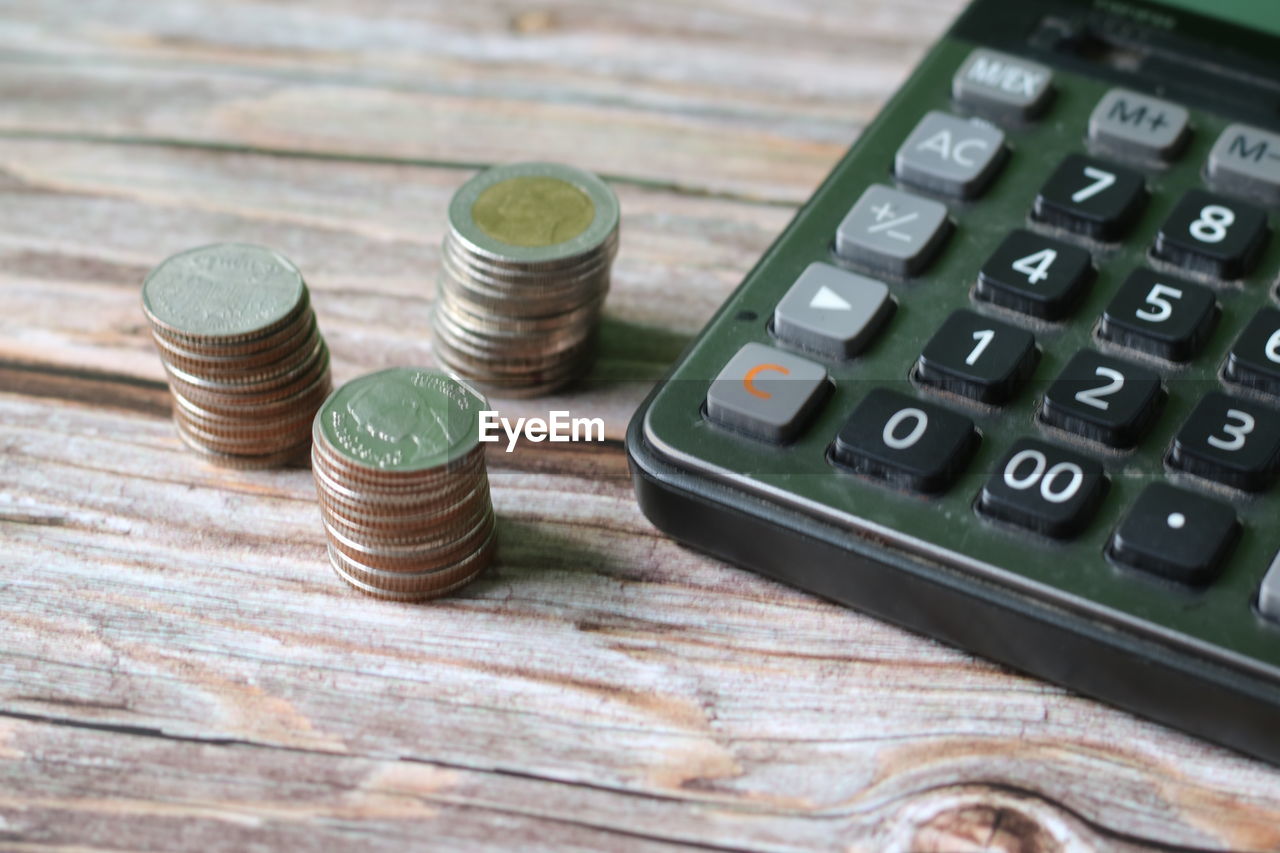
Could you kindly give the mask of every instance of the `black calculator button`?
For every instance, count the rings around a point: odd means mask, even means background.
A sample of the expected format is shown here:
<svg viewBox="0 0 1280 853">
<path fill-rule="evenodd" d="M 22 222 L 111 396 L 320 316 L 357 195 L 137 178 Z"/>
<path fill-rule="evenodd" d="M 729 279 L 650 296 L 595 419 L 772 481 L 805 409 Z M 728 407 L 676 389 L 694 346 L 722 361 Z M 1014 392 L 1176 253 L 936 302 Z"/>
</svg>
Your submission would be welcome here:
<svg viewBox="0 0 1280 853">
<path fill-rule="evenodd" d="M 1032 438 L 1018 439 L 997 466 L 980 494 L 977 508 L 987 516 L 1055 538 L 1067 538 L 1079 532 L 1093 515 L 1106 493 L 1108 485 L 1103 466 L 1090 458 Z"/>
<path fill-rule="evenodd" d="M 1128 447 L 1133 445 L 1150 424 L 1159 409 L 1163 393 L 1159 376 L 1150 370 L 1086 349 L 1074 355 L 1046 393 L 1040 416 L 1046 423 L 1113 447 Z"/>
<path fill-rule="evenodd" d="M 1229 381 L 1274 394 L 1280 395 L 1280 310 L 1273 308 L 1264 308 L 1251 320 L 1233 346 L 1227 359 L 1225 375 Z"/>
<path fill-rule="evenodd" d="M 976 297 L 1010 309 L 1044 319 L 1057 319 L 1067 315 L 1078 302 L 1095 276 L 1091 257 L 1087 250 L 1020 229 L 1010 233 L 981 268 L 975 293 Z"/>
<path fill-rule="evenodd" d="M 706 400 L 707 417 L 720 425 L 753 437 L 773 442 L 784 442 L 793 438 L 806 423 L 826 395 L 830 385 L 825 368 L 806 359 L 757 343 L 748 343 L 739 350 L 710 385 Z"/>
<path fill-rule="evenodd" d="M 1099 330 L 1100 337 L 1126 347 L 1174 361 L 1187 361 L 1198 352 L 1212 330 L 1217 315 L 1216 300 L 1212 291 L 1205 287 L 1141 268 L 1132 272 L 1106 309 Z"/>
<path fill-rule="evenodd" d="M 1110 539 L 1109 554 L 1117 562 L 1187 584 L 1204 585 L 1216 576 L 1239 535 L 1240 526 L 1235 511 L 1224 503 L 1162 483 L 1154 483 L 1146 487 Z"/>
<path fill-rule="evenodd" d="M 1174 438 L 1169 461 L 1174 467 L 1244 490 L 1259 491 L 1269 487 L 1280 465 L 1280 413 L 1255 403 L 1230 397 L 1220 392 L 1211 392 L 1202 399 Z"/>
<path fill-rule="evenodd" d="M 1042 222 L 1100 240 L 1115 240 L 1122 236 L 1134 223 L 1146 202 L 1147 194 L 1143 177 L 1138 172 L 1094 158 L 1072 153 L 1060 164 L 1040 191 L 1034 202 L 1033 216 Z"/>
<path fill-rule="evenodd" d="M 1188 269 L 1226 279 L 1239 278 L 1253 269 L 1267 238 L 1267 218 L 1265 212 L 1255 206 L 1216 195 L 1200 189 L 1193 189 L 1185 193 L 1173 211 L 1162 225 L 1156 239 L 1155 256 Z"/>
<path fill-rule="evenodd" d="M 921 383 L 987 403 L 1003 403 L 1010 399 L 1035 368 L 1038 357 L 1034 336 L 1025 330 L 985 317 L 973 311 L 961 309 L 952 313 L 926 345 L 917 363 L 916 376 Z"/>
<path fill-rule="evenodd" d="M 863 398 L 837 436 L 832 450 L 835 461 L 855 472 L 882 479 L 895 486 L 925 493 L 944 491 L 970 457 L 978 442 L 978 436 L 972 420 L 948 410 L 884 388 L 875 388 Z"/>
<path fill-rule="evenodd" d="M 1004 133 L 989 123 L 968 120 L 936 110 L 926 114 L 896 152 L 894 167 L 895 175 L 904 183 L 929 191 L 964 198 L 971 198 L 981 193 L 997 172 L 1006 154 Z"/>
</svg>

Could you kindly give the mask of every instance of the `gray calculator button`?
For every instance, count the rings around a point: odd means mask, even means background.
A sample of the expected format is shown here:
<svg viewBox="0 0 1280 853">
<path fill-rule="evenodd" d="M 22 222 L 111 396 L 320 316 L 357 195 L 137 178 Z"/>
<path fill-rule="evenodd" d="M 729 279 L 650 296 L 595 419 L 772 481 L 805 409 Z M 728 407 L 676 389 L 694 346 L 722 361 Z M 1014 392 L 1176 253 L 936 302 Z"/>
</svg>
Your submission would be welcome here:
<svg viewBox="0 0 1280 853">
<path fill-rule="evenodd" d="M 1208 160 L 1208 177 L 1216 187 L 1225 191 L 1261 198 L 1271 203 L 1280 203 L 1280 135 L 1243 124 L 1232 124 L 1223 131 L 1210 152 Z"/>
<path fill-rule="evenodd" d="M 939 202 L 923 198 L 882 185 L 871 185 L 862 195 L 839 225 L 836 236 L 836 253 L 845 259 L 899 275 L 911 275 L 921 270 L 932 258 L 947 236 L 950 227 L 945 206 Z"/>
<path fill-rule="evenodd" d="M 895 159 L 895 173 L 900 180 L 927 190 L 967 198 L 978 194 L 995 174 L 1004 156 L 1004 133 L 992 125 L 964 119 L 939 111 L 931 111 L 923 118 L 898 150 Z"/>
<path fill-rule="evenodd" d="M 1259 611 L 1268 618 L 1280 622 L 1280 553 L 1277 553 L 1264 577 L 1259 593 L 1258 602 Z"/>
<path fill-rule="evenodd" d="M 821 401 L 828 386 L 826 369 L 806 359 L 757 343 L 748 343 L 731 359 L 710 386 L 706 401 L 707 417 L 725 426 L 756 437 L 775 442 L 787 441 L 800 430 Z"/>
<path fill-rule="evenodd" d="M 1180 153 L 1188 134 L 1189 114 L 1186 109 L 1176 104 L 1125 89 L 1112 89 L 1096 104 L 1089 121 L 1089 139 L 1098 148 L 1124 156 L 1147 160 L 1170 160 Z"/>
<path fill-rule="evenodd" d="M 881 282 L 816 261 L 808 266 L 776 307 L 773 320 L 773 333 L 784 342 L 834 358 L 852 357 L 864 348 L 894 308 L 887 286 Z"/>
<path fill-rule="evenodd" d="M 1032 118 L 1044 108 L 1051 94 L 1051 73 L 1048 67 L 1010 55 L 987 49 L 978 49 L 973 51 L 953 77 L 952 94 L 956 101 L 977 111 L 998 117 Z"/>
</svg>

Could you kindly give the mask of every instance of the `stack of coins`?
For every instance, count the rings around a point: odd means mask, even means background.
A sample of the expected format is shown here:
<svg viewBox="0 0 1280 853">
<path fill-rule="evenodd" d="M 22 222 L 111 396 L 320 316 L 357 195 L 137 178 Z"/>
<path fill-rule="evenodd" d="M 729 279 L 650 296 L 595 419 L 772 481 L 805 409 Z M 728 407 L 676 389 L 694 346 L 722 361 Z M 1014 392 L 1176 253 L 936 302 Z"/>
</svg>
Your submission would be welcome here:
<svg viewBox="0 0 1280 853">
<path fill-rule="evenodd" d="M 169 381 L 178 433 L 190 447 L 217 463 L 238 467 L 271 467 L 303 457 L 311 439 L 311 422 L 319 405 L 330 392 L 329 354 L 310 304 L 308 291 L 299 270 L 283 256 L 262 247 L 238 244 L 220 244 L 187 251 L 167 259 L 148 275 L 143 286 L 143 304 Z"/>
<path fill-rule="evenodd" d="M 611 267 L 618 247 L 619 205 L 611 189 L 595 175 L 566 165 L 528 163 L 496 167 L 478 175 L 459 188 L 449 207 L 450 228 L 444 240 L 438 301 L 433 317 L 437 357 L 448 367 L 484 388 L 508 396 L 530 396 L 550 392 L 585 375 L 595 355 L 596 330 L 610 280 Z"/>
<path fill-rule="evenodd" d="M 482 446 L 479 441 L 479 412 L 487 407 L 484 398 L 465 384 L 436 371 L 394 367 L 358 378 L 335 391 L 323 404 L 314 420 L 312 466 L 333 569 L 342 579 L 363 592 L 389 599 L 418 600 L 440 596 L 471 581 L 489 564 L 495 548 L 495 525 Z"/>
</svg>

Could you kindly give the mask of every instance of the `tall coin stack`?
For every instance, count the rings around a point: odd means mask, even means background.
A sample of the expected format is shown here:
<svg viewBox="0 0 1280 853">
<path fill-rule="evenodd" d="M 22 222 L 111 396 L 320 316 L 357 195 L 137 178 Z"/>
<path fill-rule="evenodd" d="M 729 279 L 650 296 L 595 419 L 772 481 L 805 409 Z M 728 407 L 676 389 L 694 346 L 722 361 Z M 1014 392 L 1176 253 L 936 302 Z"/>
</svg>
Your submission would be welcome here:
<svg viewBox="0 0 1280 853">
<path fill-rule="evenodd" d="M 595 175 L 573 167 L 547 163 L 523 163 L 492 168 L 471 179 L 457 191 L 449 207 L 449 230 L 444 241 L 438 300 L 433 320 L 437 356 L 446 366 L 488 390 L 509 396 L 533 396 L 554 390 L 585 375 L 595 355 L 596 332 L 618 246 L 619 204 L 611 189 Z"/>
<path fill-rule="evenodd" d="M 331 389 L 328 350 L 320 333 L 303 277 L 291 262 L 270 249 L 242 244 L 219 244 L 183 252 L 164 261 L 150 273 L 143 284 L 143 304 L 169 382 L 178 432 L 189 446 L 211 460 L 232 467 L 253 468 L 276 466 L 303 456 L 311 438 L 311 419 Z"/>
<path fill-rule="evenodd" d="M 463 383 L 436 371 L 393 367 L 351 381 L 334 392 L 317 412 L 313 429 L 312 466 L 332 565 L 338 576 L 361 591 L 380 597 L 401 600 L 417 600 L 438 597 L 471 581 L 491 562 L 495 547 L 495 525 L 483 450 L 479 437 L 479 412 L 487 407 L 483 397 Z"/>
</svg>

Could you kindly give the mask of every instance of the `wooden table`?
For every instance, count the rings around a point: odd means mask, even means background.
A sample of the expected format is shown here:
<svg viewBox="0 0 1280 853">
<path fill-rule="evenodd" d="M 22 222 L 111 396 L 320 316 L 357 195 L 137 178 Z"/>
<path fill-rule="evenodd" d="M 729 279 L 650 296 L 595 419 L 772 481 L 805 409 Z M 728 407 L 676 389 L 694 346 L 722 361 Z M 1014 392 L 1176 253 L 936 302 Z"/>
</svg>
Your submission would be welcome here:
<svg viewBox="0 0 1280 853">
<path fill-rule="evenodd" d="M 493 0 L 150 0 L 21 0 L 0 4 L 0 660 L 0 849 L 401 850 L 407 847 L 877 849 L 1280 849 L 1280 772 L 687 551 L 654 532 L 632 500 L 621 437 L 627 419 L 649 384 L 723 299 L 957 10 L 960 0 L 707 0 L 703 3 L 561 0 L 526 8 Z M 478 165 L 535 158 L 572 161 L 609 177 L 624 205 L 623 238 L 596 380 L 576 396 L 500 405 L 509 416 L 565 408 L 608 420 L 604 445 L 527 445 L 489 457 L 501 538 L 500 562 L 484 579 L 447 600 L 421 607 L 382 603 L 347 590 L 328 570 L 309 471 L 241 473 L 208 467 L 182 448 L 169 421 L 169 400 L 138 302 L 144 272 L 169 253 L 214 240 L 251 240 L 277 247 L 306 271 L 340 382 L 384 365 L 433 363 L 427 331 L 447 199 Z"/>
</svg>

